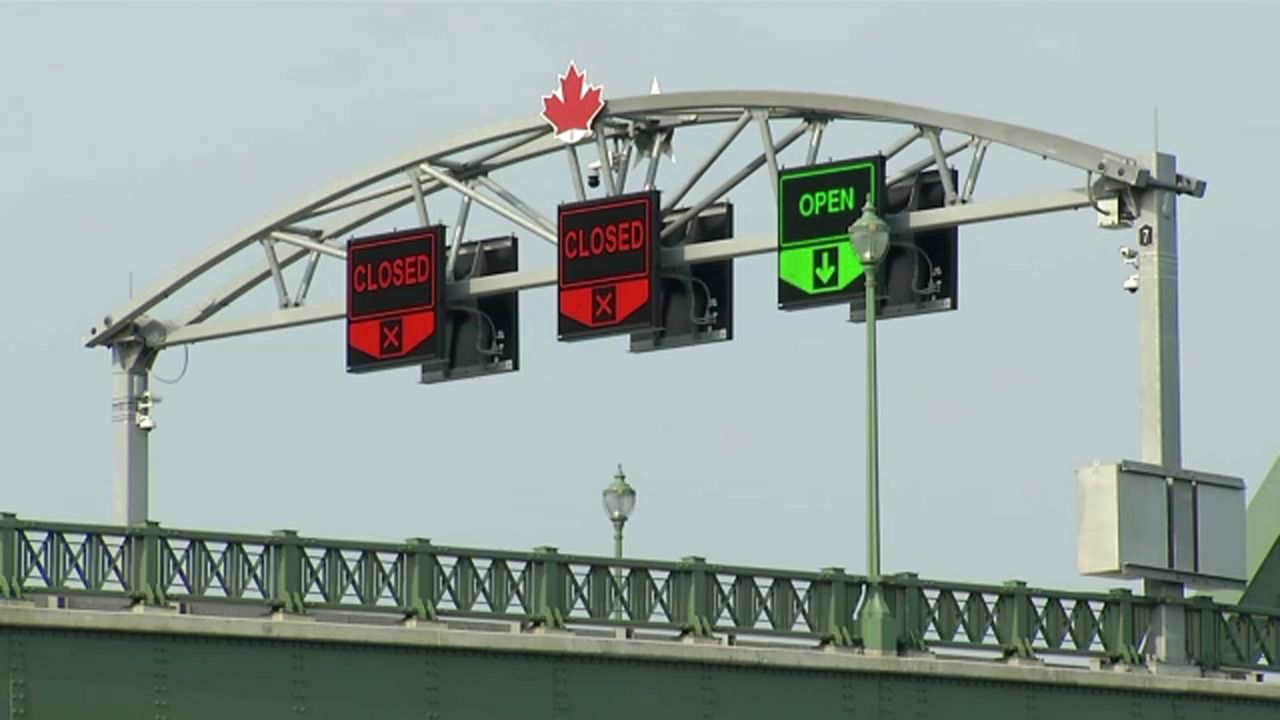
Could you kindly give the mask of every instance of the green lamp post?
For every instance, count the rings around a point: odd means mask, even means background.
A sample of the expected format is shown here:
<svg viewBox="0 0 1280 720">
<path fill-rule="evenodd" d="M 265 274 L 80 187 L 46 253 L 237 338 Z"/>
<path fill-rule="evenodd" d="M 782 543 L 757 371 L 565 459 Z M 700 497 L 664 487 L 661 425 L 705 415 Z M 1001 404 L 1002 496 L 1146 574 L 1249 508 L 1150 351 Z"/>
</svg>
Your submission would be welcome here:
<svg viewBox="0 0 1280 720">
<path fill-rule="evenodd" d="M 867 402 L 867 562 L 869 585 L 860 620 L 865 650 L 872 652 L 896 652 L 897 638 L 893 618 L 884 599 L 881 584 L 878 455 L 877 358 L 876 340 L 877 268 L 886 255 L 890 242 L 890 233 L 887 223 L 877 215 L 868 200 L 861 217 L 849 227 L 850 242 L 864 268 L 865 286 L 865 310 L 867 334 L 866 388 Z"/>
<path fill-rule="evenodd" d="M 619 561 L 623 558 L 623 528 L 635 508 L 636 492 L 627 482 L 620 463 L 612 483 L 604 489 L 602 495 L 603 507 L 614 528 L 614 558 Z M 618 587 L 622 588 L 623 576 L 622 568 L 619 566 L 615 568 L 615 580 Z M 618 602 L 615 607 L 615 619 L 622 620 L 622 603 Z"/>
</svg>

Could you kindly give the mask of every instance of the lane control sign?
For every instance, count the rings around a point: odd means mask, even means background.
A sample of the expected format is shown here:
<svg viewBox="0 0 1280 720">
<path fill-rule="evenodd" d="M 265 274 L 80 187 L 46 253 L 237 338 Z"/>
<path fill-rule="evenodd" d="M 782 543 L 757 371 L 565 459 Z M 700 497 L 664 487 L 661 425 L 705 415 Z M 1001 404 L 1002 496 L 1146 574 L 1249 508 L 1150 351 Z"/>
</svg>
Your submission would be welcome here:
<svg viewBox="0 0 1280 720">
<path fill-rule="evenodd" d="M 352 240 L 348 245 L 347 268 L 347 363 L 349 372 L 360 372 L 420 363 L 438 355 L 441 349 L 438 328 L 444 259 L 440 246 L 444 227 L 433 226 Z"/>
<path fill-rule="evenodd" d="M 655 327 L 658 322 L 658 247 L 657 238 L 659 194 L 656 190 L 563 205 L 558 210 L 558 337 L 565 341 L 627 333 Z"/>
<path fill-rule="evenodd" d="M 880 155 L 825 164 L 799 167 L 780 171 L 778 187 L 778 304 L 781 310 L 849 302 L 850 295 L 860 288 L 863 268 L 850 244 L 848 226 L 857 220 L 869 199 L 878 214 L 884 211 L 884 162 Z"/>
</svg>

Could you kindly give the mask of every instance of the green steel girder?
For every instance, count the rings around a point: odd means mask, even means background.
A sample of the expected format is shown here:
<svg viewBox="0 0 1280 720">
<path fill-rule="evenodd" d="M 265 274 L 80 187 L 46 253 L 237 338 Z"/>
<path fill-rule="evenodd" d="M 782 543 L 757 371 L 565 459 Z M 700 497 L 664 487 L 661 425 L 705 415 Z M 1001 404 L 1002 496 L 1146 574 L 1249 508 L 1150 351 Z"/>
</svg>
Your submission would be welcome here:
<svg viewBox="0 0 1280 720">
<path fill-rule="evenodd" d="M 1218 603 L 1274 609 L 1280 609 L 1280 456 L 1278 456 L 1267 475 L 1262 479 L 1248 505 L 1246 516 L 1246 575 L 1248 582 L 1244 590 L 1219 590 L 1210 594 Z"/>
<path fill-rule="evenodd" d="M 612 720 L 784 717 L 1021 720 L 1099 720 L 1145 718 L 1272 720 L 1280 715 L 1280 693 L 1269 684 L 972 662 L 864 657 L 855 653 L 733 648 L 672 642 L 584 639 L 570 636 L 365 627 L 326 623 L 0 608 L 0 666 L 8 669 L 4 695 L 10 718 L 154 718 L 158 720 L 207 720 L 299 717 L 458 720 L 567 720 L 608 717 Z"/>
<path fill-rule="evenodd" d="M 43 595 L 116 597 L 146 606 L 199 603 L 226 604 L 296 614 L 341 610 L 434 620 L 446 618 L 495 620 L 556 629 L 579 626 L 657 629 L 695 636 L 795 640 L 838 647 L 862 646 L 861 612 L 867 603 L 867 579 L 832 568 L 816 573 L 718 565 L 697 557 L 661 562 L 566 555 L 548 547 L 521 553 L 440 546 L 416 537 L 403 543 L 364 543 L 303 537 L 290 530 L 260 536 L 166 529 L 154 523 L 127 528 L 35 522 L 0 513 L 0 598 Z M 997 586 L 929 580 L 906 573 L 881 578 L 880 592 L 890 620 L 872 641 L 887 649 L 963 648 L 1025 659 L 1055 656 L 1087 656 L 1124 664 L 1141 664 L 1155 600 L 1123 590 L 1101 593 L 1044 590 L 1014 581 Z M 1203 669 L 1280 671 L 1280 609 L 1227 605 L 1200 597 L 1174 601 L 1187 614 L 1187 656 Z"/>
<path fill-rule="evenodd" d="M 1249 583 L 1238 602 L 1243 605 L 1280 608 L 1280 456 L 1279 456 L 1249 504 L 1246 521 L 1247 556 Z"/>
</svg>

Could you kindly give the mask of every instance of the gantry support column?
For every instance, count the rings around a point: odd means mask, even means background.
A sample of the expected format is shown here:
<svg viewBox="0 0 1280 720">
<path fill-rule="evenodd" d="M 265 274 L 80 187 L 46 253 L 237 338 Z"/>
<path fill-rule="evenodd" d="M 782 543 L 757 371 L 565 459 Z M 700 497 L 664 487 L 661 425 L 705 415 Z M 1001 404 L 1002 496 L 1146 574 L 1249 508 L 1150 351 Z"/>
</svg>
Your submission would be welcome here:
<svg viewBox="0 0 1280 720">
<path fill-rule="evenodd" d="M 1140 440 L 1142 461 L 1172 468 L 1181 468 L 1177 205 L 1177 193 L 1166 189 L 1148 188 L 1138 193 L 1139 349 Z M 1180 664 L 1186 661 L 1186 639 L 1183 609 L 1178 605 L 1161 605 L 1153 618 L 1149 649 L 1158 662 Z M 1173 155 L 1155 152 L 1148 160 L 1152 179 L 1171 187 L 1176 183 L 1176 160 Z M 1169 508 L 1177 526 L 1190 529 L 1191 506 L 1190 487 L 1178 493 L 1170 487 Z M 1171 561 L 1175 569 L 1190 568 L 1193 537 L 1185 535 L 1175 537 Z M 1144 594 L 1180 599 L 1183 595 L 1183 584 L 1175 582 L 1144 580 Z"/>
<path fill-rule="evenodd" d="M 148 443 L 150 428 L 139 422 L 139 409 L 147 409 L 140 405 L 144 398 L 149 398 L 149 371 L 158 353 L 140 341 L 125 341 L 112 345 L 112 364 L 113 390 L 111 408 L 111 420 L 115 449 L 113 522 L 118 525 L 131 525 L 145 522 L 148 518 Z"/>
</svg>

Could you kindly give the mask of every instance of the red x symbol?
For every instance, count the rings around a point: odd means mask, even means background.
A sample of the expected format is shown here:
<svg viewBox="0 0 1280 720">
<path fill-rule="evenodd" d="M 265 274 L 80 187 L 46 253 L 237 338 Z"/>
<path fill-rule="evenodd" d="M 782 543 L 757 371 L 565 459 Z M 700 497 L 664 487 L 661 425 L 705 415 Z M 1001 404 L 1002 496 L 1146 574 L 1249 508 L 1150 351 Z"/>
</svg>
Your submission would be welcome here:
<svg viewBox="0 0 1280 720">
<path fill-rule="evenodd" d="M 395 324 L 393 325 L 384 325 L 382 328 L 382 348 L 384 351 L 396 349 L 400 348 L 400 334 L 401 324 Z"/>
<path fill-rule="evenodd" d="M 613 299 L 614 295 L 611 289 L 595 295 L 595 308 L 594 315 L 597 317 L 609 317 L 613 315 Z"/>
</svg>

